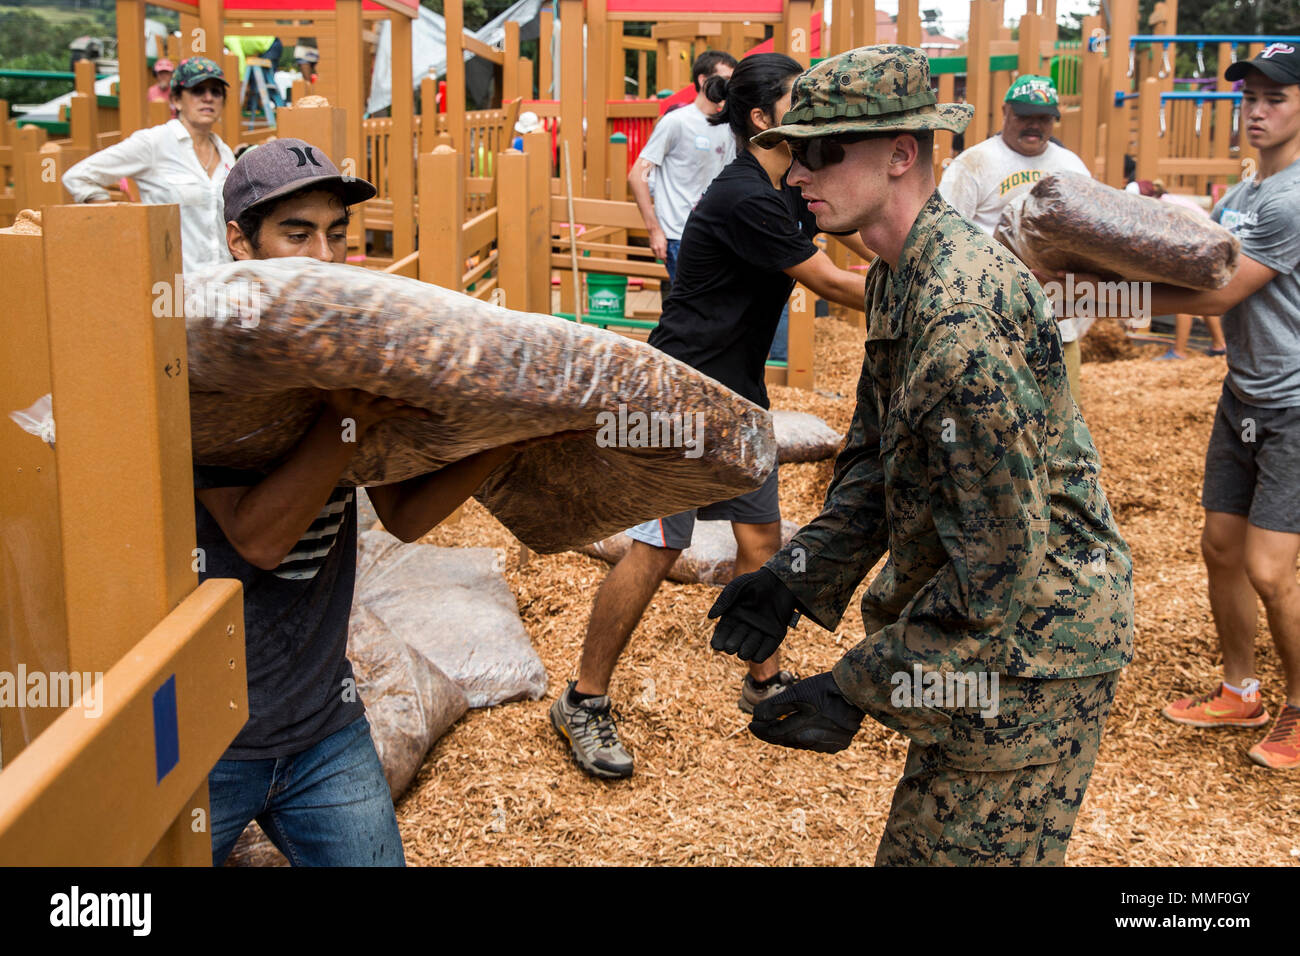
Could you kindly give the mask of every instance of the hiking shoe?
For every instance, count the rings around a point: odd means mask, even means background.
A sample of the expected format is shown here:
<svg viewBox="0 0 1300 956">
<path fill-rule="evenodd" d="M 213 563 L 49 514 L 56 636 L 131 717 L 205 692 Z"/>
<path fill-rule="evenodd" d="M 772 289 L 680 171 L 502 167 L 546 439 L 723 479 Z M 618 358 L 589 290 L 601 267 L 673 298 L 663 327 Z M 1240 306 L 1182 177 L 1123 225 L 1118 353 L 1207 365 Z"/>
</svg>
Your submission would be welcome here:
<svg viewBox="0 0 1300 956">
<path fill-rule="evenodd" d="M 1248 756 L 1256 763 L 1272 769 L 1294 769 L 1300 766 L 1300 707 L 1285 704 L 1273 728 L 1265 738 L 1248 752 Z"/>
<path fill-rule="evenodd" d="M 633 772 L 633 757 L 621 745 L 611 711 L 611 702 L 607 695 L 585 699 L 576 705 L 570 704 L 569 695 L 577 681 L 570 681 L 550 709 L 550 719 L 557 732 L 569 742 L 575 760 L 587 772 L 600 778 L 615 779 L 630 777 Z"/>
<path fill-rule="evenodd" d="M 1165 707 L 1162 713 L 1166 718 L 1179 723 L 1202 728 L 1227 727 L 1258 727 L 1266 725 L 1270 719 L 1268 713 L 1257 698 L 1257 684 L 1251 700 L 1246 700 L 1240 695 L 1228 690 L 1221 684 L 1216 690 L 1195 698 L 1183 698 Z"/>
<path fill-rule="evenodd" d="M 781 670 L 772 678 L 761 686 L 753 680 L 752 676 L 746 675 L 742 684 L 742 693 L 738 705 L 742 711 L 749 714 L 753 713 L 755 705 L 762 701 L 775 696 L 783 692 L 793 685 L 798 679 L 794 674 L 786 670 Z"/>
</svg>

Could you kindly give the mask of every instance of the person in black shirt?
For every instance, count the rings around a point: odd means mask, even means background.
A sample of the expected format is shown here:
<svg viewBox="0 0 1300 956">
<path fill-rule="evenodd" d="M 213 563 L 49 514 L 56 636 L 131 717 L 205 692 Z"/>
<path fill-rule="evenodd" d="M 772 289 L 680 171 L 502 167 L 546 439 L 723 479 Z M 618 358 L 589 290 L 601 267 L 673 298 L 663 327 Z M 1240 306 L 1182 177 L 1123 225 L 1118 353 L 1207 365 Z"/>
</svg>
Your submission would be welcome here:
<svg viewBox="0 0 1300 956">
<path fill-rule="evenodd" d="M 755 54 L 743 59 L 729 79 L 716 75 L 705 81 L 710 100 L 726 104 L 709 122 L 729 125 L 737 140 L 737 157 L 711 183 L 687 220 L 682 236 L 675 279 L 649 343 L 711 377 L 764 408 L 770 407 L 764 382 L 766 358 L 783 309 L 797 280 L 824 298 L 862 311 L 865 294 L 864 276 L 837 268 L 813 242 L 818 230 L 815 217 L 797 189 L 784 180 L 792 159 L 786 145 L 767 150 L 750 145 L 750 136 L 777 124 L 789 106 L 791 85 L 804 68 L 783 54 Z M 695 518 L 731 520 L 737 543 L 736 575 L 758 569 L 781 546 L 777 472 L 775 468 L 762 488 L 743 496 L 649 522 L 629 530 L 633 545 L 602 583 L 594 601 L 576 681 L 572 681 L 551 708 L 552 725 L 570 744 L 579 765 L 596 777 L 630 777 L 634 760 L 619 742 L 607 692 L 613 669 L 635 626 L 681 551 L 690 544 Z M 739 699 L 742 710 L 785 689 L 796 679 L 773 657 L 751 664 Z M 837 238 L 867 260 L 874 257 L 855 232 Z"/>
</svg>

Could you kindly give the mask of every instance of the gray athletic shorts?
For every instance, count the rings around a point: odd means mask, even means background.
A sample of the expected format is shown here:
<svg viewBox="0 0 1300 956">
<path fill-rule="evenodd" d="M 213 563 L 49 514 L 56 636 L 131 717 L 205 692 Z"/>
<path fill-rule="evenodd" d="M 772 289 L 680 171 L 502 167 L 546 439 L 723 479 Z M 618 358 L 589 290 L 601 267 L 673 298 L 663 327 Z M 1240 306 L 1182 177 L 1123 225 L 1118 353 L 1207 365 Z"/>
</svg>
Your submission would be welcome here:
<svg viewBox="0 0 1300 956">
<path fill-rule="evenodd" d="M 1207 453 L 1202 500 L 1203 508 L 1212 511 L 1247 516 L 1250 523 L 1262 529 L 1288 533 L 1300 533 L 1300 407 L 1262 408 L 1244 403 L 1225 384 L 1218 406 Z"/>
<path fill-rule="evenodd" d="M 627 534 L 633 539 L 655 547 L 683 550 L 690 546 L 695 520 L 725 520 L 746 524 L 764 524 L 780 520 L 778 478 L 778 469 L 774 468 L 761 487 L 744 495 L 666 517 L 645 522 L 628 530 Z"/>
</svg>

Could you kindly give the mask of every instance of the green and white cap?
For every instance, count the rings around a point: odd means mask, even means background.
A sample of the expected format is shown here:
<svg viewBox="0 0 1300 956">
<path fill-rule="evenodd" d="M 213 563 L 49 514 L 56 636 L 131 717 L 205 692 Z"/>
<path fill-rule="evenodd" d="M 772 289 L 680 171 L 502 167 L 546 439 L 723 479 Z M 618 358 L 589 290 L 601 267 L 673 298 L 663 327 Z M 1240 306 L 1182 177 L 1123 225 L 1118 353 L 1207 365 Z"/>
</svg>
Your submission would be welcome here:
<svg viewBox="0 0 1300 956">
<path fill-rule="evenodd" d="M 1060 118 L 1058 93 L 1051 79 L 1047 77 L 1034 75 L 1023 75 L 1018 77 L 1008 90 L 1004 98 L 1004 102 L 1010 104 L 1015 113 L 1022 116 L 1037 115 L 1050 115 L 1059 120 Z"/>
</svg>

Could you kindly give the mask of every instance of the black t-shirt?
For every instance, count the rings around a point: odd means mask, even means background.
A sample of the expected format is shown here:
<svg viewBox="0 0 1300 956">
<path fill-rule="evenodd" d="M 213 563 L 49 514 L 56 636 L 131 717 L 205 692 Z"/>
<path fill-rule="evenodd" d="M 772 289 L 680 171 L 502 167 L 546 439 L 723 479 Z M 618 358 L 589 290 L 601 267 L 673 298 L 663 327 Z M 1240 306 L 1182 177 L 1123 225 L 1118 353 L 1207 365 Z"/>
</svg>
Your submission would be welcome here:
<svg viewBox="0 0 1300 956">
<path fill-rule="evenodd" d="M 812 240 L 820 230 L 799 189 L 787 185 L 783 176 L 781 190 L 774 189 L 767 173 L 749 151 L 743 151 L 712 181 L 686 222 L 677 259 L 676 276 L 657 327 L 650 333 L 649 343 L 718 381 L 765 409 L 769 406 L 765 385 L 765 364 L 780 316 L 796 281 L 781 270 L 803 263 L 819 250 Z"/>
<path fill-rule="evenodd" d="M 299 542 L 275 570 L 267 571 L 249 564 L 237 552 L 207 509 L 196 499 L 196 535 L 204 566 L 199 578 L 236 578 L 243 584 L 249 719 L 223 756 L 227 759 L 264 759 L 291 755 L 308 749 L 360 717 L 365 709 L 355 688 L 346 649 L 356 570 L 357 534 L 356 489 L 339 486 Z M 262 473 L 195 464 L 194 471 L 195 490 L 222 487 L 251 487 L 266 477 Z"/>
</svg>

